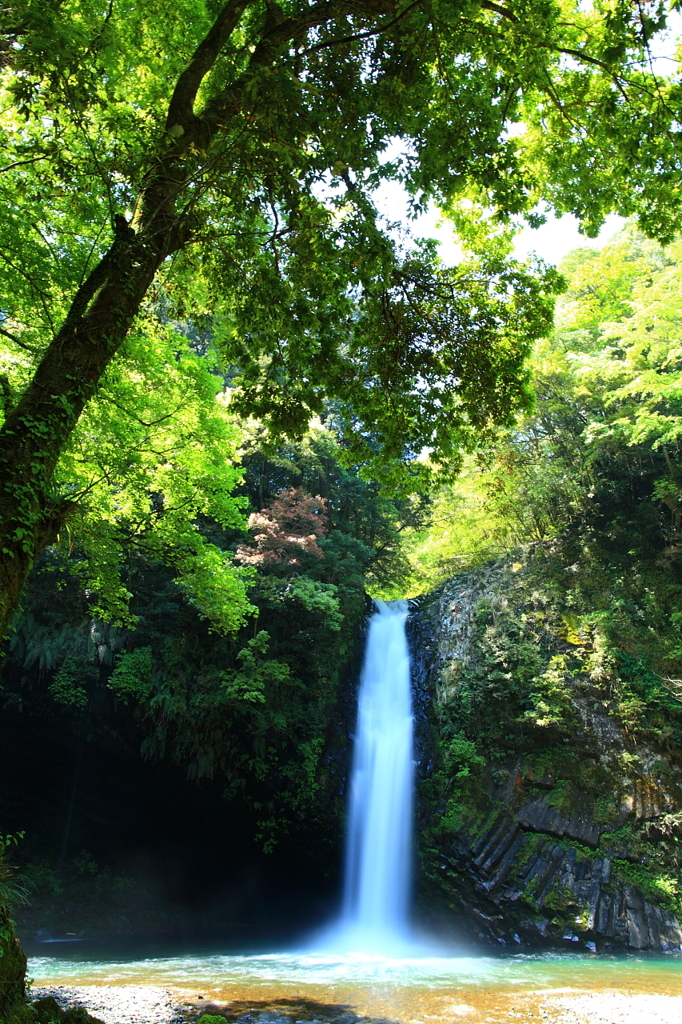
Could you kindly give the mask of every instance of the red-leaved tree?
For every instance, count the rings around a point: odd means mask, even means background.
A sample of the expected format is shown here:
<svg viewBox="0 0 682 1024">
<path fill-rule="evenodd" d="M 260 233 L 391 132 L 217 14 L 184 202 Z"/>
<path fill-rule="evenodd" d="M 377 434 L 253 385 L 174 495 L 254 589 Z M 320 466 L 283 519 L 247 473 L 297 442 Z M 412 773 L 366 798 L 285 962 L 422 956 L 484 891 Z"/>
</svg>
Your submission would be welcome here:
<svg viewBox="0 0 682 1024">
<path fill-rule="evenodd" d="M 254 534 L 254 545 L 239 545 L 234 559 L 244 565 L 269 566 L 300 565 L 302 555 L 308 555 L 318 558 L 324 558 L 323 552 L 316 541 L 328 531 L 328 515 L 327 500 L 318 495 L 313 497 L 301 488 L 289 488 L 281 491 L 270 506 L 250 515 L 247 525 Z"/>
</svg>

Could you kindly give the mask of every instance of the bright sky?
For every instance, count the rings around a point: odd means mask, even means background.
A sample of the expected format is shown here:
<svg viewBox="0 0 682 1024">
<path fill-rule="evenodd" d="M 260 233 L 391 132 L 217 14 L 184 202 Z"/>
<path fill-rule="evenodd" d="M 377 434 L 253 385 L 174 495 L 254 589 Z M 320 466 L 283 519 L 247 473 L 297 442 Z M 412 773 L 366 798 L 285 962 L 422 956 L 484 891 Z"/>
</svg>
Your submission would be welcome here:
<svg viewBox="0 0 682 1024">
<path fill-rule="evenodd" d="M 579 233 L 577 219 L 571 215 L 565 215 L 560 218 L 551 217 L 540 229 L 525 228 L 517 235 L 515 250 L 520 257 L 534 252 L 550 263 L 557 264 L 565 254 L 575 248 L 589 246 L 600 248 L 621 229 L 625 222 L 624 218 L 614 215 L 608 216 L 598 238 L 591 239 Z"/>
<path fill-rule="evenodd" d="M 524 228 L 517 236 L 515 250 L 519 258 L 533 253 L 556 265 L 566 253 L 576 248 L 586 246 L 600 247 L 621 229 L 625 222 L 624 218 L 613 215 L 608 217 L 602 230 L 597 238 L 591 239 L 579 233 L 577 219 L 571 215 L 564 215 L 560 219 L 552 217 L 539 229 Z M 374 194 L 374 199 L 380 211 L 392 220 L 407 223 L 412 234 L 418 237 L 436 238 L 440 244 L 440 256 L 447 265 L 454 265 L 461 257 L 461 251 L 456 243 L 451 225 L 442 221 L 441 214 L 434 208 L 416 220 L 408 221 L 406 195 L 398 184 L 388 183 Z"/>
<path fill-rule="evenodd" d="M 524 228 L 517 237 L 515 249 L 518 256 L 523 257 L 533 253 L 556 265 L 566 253 L 578 247 L 591 246 L 599 249 L 618 232 L 625 222 L 624 218 L 613 215 L 608 217 L 597 239 L 590 239 L 579 233 L 577 219 L 569 214 L 559 218 L 552 217 L 539 229 Z M 432 210 L 415 221 L 408 221 L 406 195 L 396 183 L 387 183 L 373 196 L 379 210 L 392 220 L 409 224 L 410 230 L 415 236 L 437 238 L 440 244 L 440 255 L 446 264 L 453 265 L 461 258 L 461 252 L 454 241 L 452 228 L 446 223 L 441 223 L 441 216 L 437 210 Z M 682 38 L 682 14 L 672 10 L 668 15 L 668 31 L 653 38 L 651 45 L 651 70 L 661 76 L 668 76 L 674 73 L 678 66 L 675 56 L 676 40 Z"/>
<path fill-rule="evenodd" d="M 557 264 L 567 252 L 579 247 L 590 246 L 599 248 L 619 231 L 625 222 L 624 218 L 613 215 L 608 216 L 602 230 L 597 238 L 591 239 L 579 233 L 577 219 L 571 215 L 565 215 L 560 218 L 550 217 L 545 225 L 537 229 L 526 227 L 517 235 L 515 247 L 516 256 L 524 257 L 534 252 L 549 263 Z M 452 228 L 445 223 L 439 224 L 439 215 L 436 210 L 413 222 L 415 234 L 425 237 L 433 237 L 439 239 L 441 258 L 447 263 L 454 263 L 458 257 L 459 251 L 453 240 Z"/>
</svg>

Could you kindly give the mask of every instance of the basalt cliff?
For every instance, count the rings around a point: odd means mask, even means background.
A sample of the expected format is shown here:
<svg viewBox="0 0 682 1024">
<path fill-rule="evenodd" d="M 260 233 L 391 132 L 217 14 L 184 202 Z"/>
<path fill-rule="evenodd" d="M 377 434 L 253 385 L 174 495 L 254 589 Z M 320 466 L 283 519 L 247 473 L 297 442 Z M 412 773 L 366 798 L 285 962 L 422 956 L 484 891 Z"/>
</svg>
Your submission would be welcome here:
<svg viewBox="0 0 682 1024">
<path fill-rule="evenodd" d="M 586 574 L 548 545 L 538 545 L 513 558 L 484 566 L 451 579 L 432 594 L 414 601 L 409 627 L 412 650 L 420 768 L 418 835 L 422 870 L 419 902 L 431 925 L 436 919 L 474 940 L 505 947 L 542 946 L 601 949 L 676 950 L 682 947 L 679 870 L 682 830 L 682 706 L 676 680 L 665 675 L 666 660 L 652 628 L 653 611 L 646 606 L 646 586 L 618 576 L 610 566 Z"/>
</svg>

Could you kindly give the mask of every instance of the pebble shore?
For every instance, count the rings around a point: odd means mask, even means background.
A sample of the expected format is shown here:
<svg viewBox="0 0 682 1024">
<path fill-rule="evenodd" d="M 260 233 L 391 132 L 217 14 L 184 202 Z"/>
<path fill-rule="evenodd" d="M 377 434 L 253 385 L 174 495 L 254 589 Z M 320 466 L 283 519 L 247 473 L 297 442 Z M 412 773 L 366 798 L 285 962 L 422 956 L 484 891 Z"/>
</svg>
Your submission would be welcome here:
<svg viewBox="0 0 682 1024">
<path fill-rule="evenodd" d="M 181 1024 L 185 1019 L 170 992 L 159 987 L 127 985 L 123 986 L 33 987 L 30 993 L 31 1001 L 52 995 L 63 1009 L 73 1005 L 82 1005 L 93 1016 L 107 1024 Z"/>
<path fill-rule="evenodd" d="M 544 1019 L 548 1022 L 559 1024 L 682 1024 L 682 996 L 674 996 L 611 992 L 603 993 L 588 993 L 554 997 L 542 1009 L 548 1014 Z"/>
<path fill-rule="evenodd" d="M 530 996 L 525 1010 L 520 1007 L 502 1014 L 512 1024 L 633 1024 L 682 1024 L 682 996 L 673 996 L 615 992 L 553 994 L 549 992 L 536 998 Z M 178 996 L 160 987 L 128 985 L 122 986 L 34 987 L 31 992 L 32 1000 L 52 995 L 63 1008 L 76 1004 L 84 1006 L 90 1014 L 107 1024 L 187 1024 L 201 1013 L 199 1006 L 192 1006 L 193 1012 L 188 1012 L 189 1004 L 178 1005 Z M 235 1018 L 233 1024 L 294 1024 L 294 1020 L 279 1013 L 266 1011 Z M 454 1012 L 452 1023 L 481 1021 L 481 1017 L 474 1008 L 463 1005 Z M 318 1020 L 296 1020 L 295 1024 L 326 1024 Z M 371 1018 L 354 1018 L 367 1024 L 376 1024 Z M 496 1014 L 485 1019 L 498 1022 L 501 1018 Z M 218 1008 L 207 1005 L 206 1010 L 215 1014 Z M 379 1024 L 400 1024 L 383 1020 Z M 408 1024 L 424 1024 L 411 1020 Z"/>
</svg>

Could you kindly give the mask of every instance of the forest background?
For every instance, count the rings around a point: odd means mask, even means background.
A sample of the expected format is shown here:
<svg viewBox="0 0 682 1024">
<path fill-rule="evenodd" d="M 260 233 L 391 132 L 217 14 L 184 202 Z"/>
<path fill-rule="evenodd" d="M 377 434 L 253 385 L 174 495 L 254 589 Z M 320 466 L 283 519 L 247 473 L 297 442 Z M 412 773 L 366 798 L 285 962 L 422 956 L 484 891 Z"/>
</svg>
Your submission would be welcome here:
<svg viewBox="0 0 682 1024">
<path fill-rule="evenodd" d="M 368 592 L 382 598 L 425 593 L 455 575 L 500 558 L 532 569 L 525 590 L 553 594 L 562 634 L 603 661 L 621 689 L 617 714 L 634 736 L 642 728 L 674 743 L 682 650 L 679 643 L 682 486 L 679 453 L 682 350 L 679 339 L 681 262 L 678 242 L 663 248 L 630 226 L 600 250 L 585 247 L 568 254 L 561 266 L 568 286 L 558 303 L 556 329 L 535 348 L 532 359 L 535 407 L 511 428 L 500 429 L 466 461 L 460 478 L 425 495 L 391 500 L 340 462 L 339 441 L 331 426 L 315 426 L 302 441 L 270 449 L 258 428 L 241 426 L 242 478 L 234 493 L 251 511 L 249 520 L 229 530 L 207 517 L 198 520 L 202 534 L 254 572 L 248 595 L 256 611 L 239 630 L 222 636 L 142 538 L 132 533 L 124 546 L 129 621 L 118 625 L 103 618 L 98 593 L 83 584 L 84 554 L 76 547 L 49 547 L 34 572 L 25 610 L 17 622 L 3 674 L 5 711 L 39 731 L 56 719 L 72 743 L 85 721 L 89 743 L 137 745 L 146 760 L 172 759 L 191 780 L 217 781 L 234 822 L 264 849 L 310 847 L 317 859 L 334 861 L 343 803 L 339 788 L 348 709 L 339 714 L 338 697 L 356 670 Z M 119 921 L 121 892 L 111 888 L 112 860 L 76 829 L 56 865 L 53 852 L 62 846 L 64 824 L 61 808 L 41 838 L 27 837 L 24 867 L 36 909 L 70 902 L 81 916 L 97 888 L 99 923 Z M 442 737 L 444 766 L 461 787 L 491 744 L 506 747 L 515 729 L 558 722 L 565 710 L 566 693 L 549 672 L 545 687 L 498 736 L 488 710 L 478 724 L 456 722 Z M 486 676 L 493 691 L 496 673 L 513 680 L 525 640 L 522 634 L 491 654 Z M 572 565 L 574 578 L 568 599 L 560 575 Z M 108 913 L 101 908 L 104 891 L 112 898 Z"/>
</svg>

